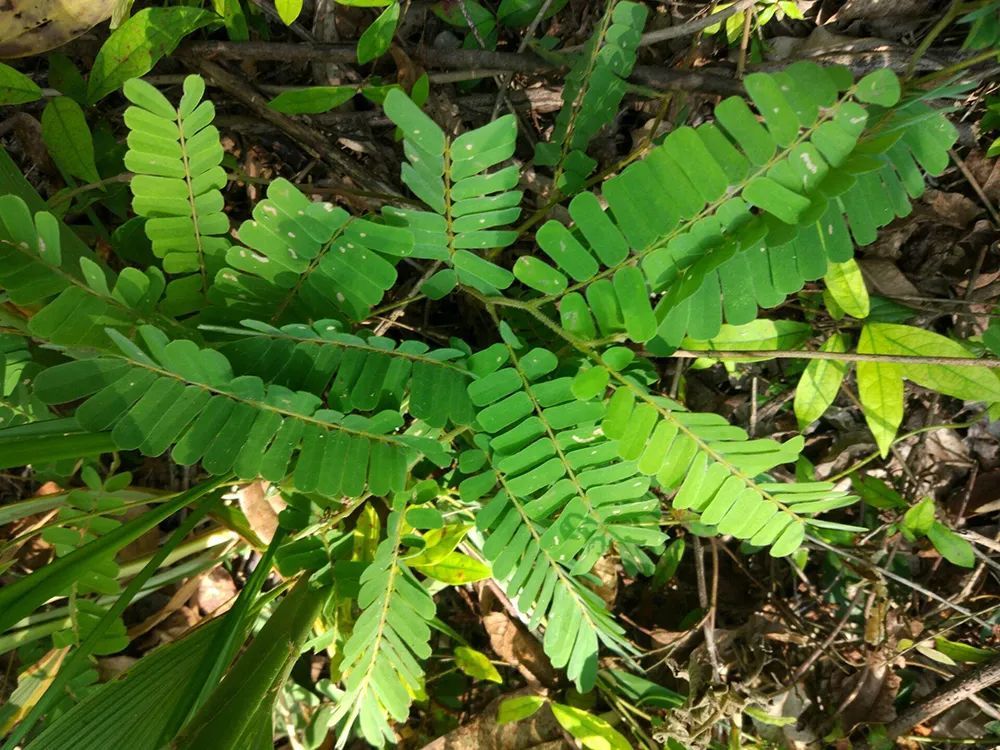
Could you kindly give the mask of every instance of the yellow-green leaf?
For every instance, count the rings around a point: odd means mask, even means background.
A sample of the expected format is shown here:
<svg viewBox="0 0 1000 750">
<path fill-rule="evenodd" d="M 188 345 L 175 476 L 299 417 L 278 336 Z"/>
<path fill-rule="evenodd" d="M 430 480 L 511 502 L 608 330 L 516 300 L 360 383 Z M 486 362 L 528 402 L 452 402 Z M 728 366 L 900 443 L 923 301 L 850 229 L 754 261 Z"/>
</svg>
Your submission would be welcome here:
<svg viewBox="0 0 1000 750">
<path fill-rule="evenodd" d="M 758 319 L 742 325 L 723 324 L 718 334 L 711 339 L 705 340 L 684 339 L 682 347 L 697 351 L 716 350 L 721 351 L 731 350 L 741 351 L 791 349 L 805 341 L 812 332 L 808 324 L 796 321 Z"/>
<path fill-rule="evenodd" d="M 1000 401 L 1000 381 L 995 370 L 984 366 L 933 364 L 906 364 L 903 372 L 906 378 L 920 385 L 947 395 L 966 400 L 993 402 Z M 962 358 L 973 358 L 972 354 L 958 342 L 939 334 L 916 327 L 889 323 L 868 323 L 864 330 L 868 332 L 870 352 L 891 355 Z"/>
<path fill-rule="evenodd" d="M 583 746 L 589 750 L 630 750 L 631 746 L 627 739 L 610 725 L 606 720 L 574 707 L 557 703 L 552 703 L 551 708 L 555 717 L 561 726 Z"/>
<path fill-rule="evenodd" d="M 867 289 L 859 267 L 855 260 L 851 259 L 842 263 L 831 263 L 825 278 L 827 288 L 833 298 L 844 312 L 856 318 L 866 318 L 870 311 L 870 301 Z"/>
<path fill-rule="evenodd" d="M 934 500 L 930 498 L 925 498 L 920 502 L 908 509 L 904 515 L 902 522 L 902 529 L 914 537 L 926 535 L 934 522 L 936 510 Z"/>
<path fill-rule="evenodd" d="M 425 548 L 407 561 L 410 566 L 424 566 L 436 564 L 442 560 L 455 549 L 473 527 L 472 524 L 451 524 L 439 529 L 432 529 L 424 534 Z"/>
<path fill-rule="evenodd" d="M 456 666 L 465 674 L 475 679 L 499 683 L 503 681 L 501 675 L 486 655 L 474 649 L 463 646 L 455 647 L 455 658 Z"/>
<path fill-rule="evenodd" d="M 502 702 L 498 710 L 497 723 L 501 725 L 512 722 L 522 720 L 531 716 L 545 703 L 545 699 L 539 696 L 531 695 L 526 695 L 507 699 Z"/>
<path fill-rule="evenodd" d="M 303 4 L 303 0 L 275 0 L 275 5 L 280 18 L 287 25 L 291 25 L 298 17 L 302 10 Z"/>
<path fill-rule="evenodd" d="M 903 367 L 896 362 L 857 362 L 857 379 L 859 395 L 866 420 L 883 457 L 887 455 L 902 419 L 904 402 Z M 868 324 L 862 329 L 858 346 L 858 353 L 879 353 L 876 348 L 872 331 L 873 324 Z"/>
<path fill-rule="evenodd" d="M 478 581 L 490 577 L 491 573 L 490 568 L 481 562 L 458 552 L 452 551 L 436 562 L 425 565 L 415 565 L 411 561 L 410 565 L 428 577 L 447 584 L 456 585 Z"/>
<path fill-rule="evenodd" d="M 833 402 L 836 396 L 848 368 L 848 362 L 834 360 L 817 359 L 809 361 L 797 385 L 793 406 L 800 429 L 803 429 L 821 416 Z M 846 352 L 848 340 L 844 334 L 835 333 L 823 344 L 820 350 L 824 352 Z"/>
</svg>

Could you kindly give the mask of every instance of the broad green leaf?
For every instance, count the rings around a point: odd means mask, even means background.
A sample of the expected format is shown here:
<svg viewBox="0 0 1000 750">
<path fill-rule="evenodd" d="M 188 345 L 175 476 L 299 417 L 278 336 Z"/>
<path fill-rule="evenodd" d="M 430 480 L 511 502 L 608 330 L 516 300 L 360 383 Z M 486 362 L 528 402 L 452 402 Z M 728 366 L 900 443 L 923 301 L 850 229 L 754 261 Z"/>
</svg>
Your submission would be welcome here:
<svg viewBox="0 0 1000 750">
<path fill-rule="evenodd" d="M 870 309 L 870 302 L 868 292 L 858 264 L 852 259 L 841 263 L 831 263 L 825 277 L 826 287 L 833 298 L 844 312 L 856 318 L 862 319 L 868 316 Z"/>
<path fill-rule="evenodd" d="M 247 734 L 255 730 L 252 719 L 264 707 L 269 711 L 277 693 L 299 655 L 299 648 L 309 634 L 315 619 L 331 594 L 330 588 L 317 588 L 304 576 L 281 601 L 250 645 L 241 655 L 199 710 L 184 727 L 174 744 L 178 750 L 239 750 L 248 747 Z"/>
<path fill-rule="evenodd" d="M 1000 356 L 1000 318 L 994 317 L 991 321 L 987 329 L 983 334 L 982 339 L 985 346 L 996 356 Z"/>
<path fill-rule="evenodd" d="M 291 25 L 300 16 L 303 6 L 303 0 L 275 0 L 275 5 L 280 18 L 287 25 Z"/>
<path fill-rule="evenodd" d="M 893 106 L 899 101 L 901 92 L 899 81 L 895 73 L 889 68 L 881 68 L 863 77 L 856 86 L 856 96 L 860 101 L 879 105 L 885 107 Z"/>
<path fill-rule="evenodd" d="M 823 414 L 835 399 L 848 368 L 848 363 L 834 360 L 813 359 L 806 367 L 797 385 L 793 406 L 800 430 L 804 429 Z M 835 333 L 823 344 L 820 350 L 826 352 L 847 352 L 848 339 L 844 334 Z"/>
<path fill-rule="evenodd" d="M 939 522 L 935 521 L 927 532 L 927 536 L 935 548 L 945 559 L 958 566 L 971 569 L 975 564 L 975 555 L 971 543 L 950 529 Z"/>
<path fill-rule="evenodd" d="M 686 338 L 683 343 L 684 348 L 697 351 L 714 350 L 725 351 L 729 350 L 740 351 L 793 349 L 808 339 L 812 331 L 808 324 L 796 321 L 760 319 L 741 325 L 723 324 L 718 335 L 706 340 L 695 340 Z"/>
<path fill-rule="evenodd" d="M 580 742 L 583 747 L 589 750 L 630 750 L 631 746 L 626 738 L 603 719 L 580 709 L 570 706 L 553 702 L 550 706 L 554 716 L 562 727 L 572 736 Z"/>
<path fill-rule="evenodd" d="M 405 517 L 408 524 L 417 529 L 439 529 L 443 527 L 443 518 L 440 511 L 430 507 L 412 507 L 407 510 Z"/>
<path fill-rule="evenodd" d="M 273 109 L 286 114 L 317 114 L 326 112 L 339 106 L 350 100 L 357 92 L 357 88 L 353 86 L 317 86 L 282 92 L 267 104 Z"/>
<path fill-rule="evenodd" d="M 149 72 L 158 60 L 172 52 L 183 38 L 194 31 L 220 19 L 214 13 L 194 7 L 175 6 L 146 8 L 133 15 L 114 31 L 103 44 L 94 61 L 88 85 L 88 100 L 93 104 L 117 89 L 128 79 L 141 76 Z"/>
<path fill-rule="evenodd" d="M 744 713 L 761 723 L 772 726 L 788 726 L 797 723 L 797 718 L 793 716 L 775 716 L 758 707 L 752 706 L 745 706 Z"/>
<path fill-rule="evenodd" d="M 389 49 L 400 17 L 400 6 L 398 2 L 392 2 L 365 31 L 358 41 L 357 50 L 358 63 L 365 64 L 379 57 Z"/>
<path fill-rule="evenodd" d="M 857 363 L 856 371 L 859 396 L 866 420 L 883 457 L 887 456 L 899 426 L 902 422 L 904 402 L 903 369 L 901 365 L 895 363 L 862 361 Z M 886 353 L 877 351 L 872 326 L 886 324 L 867 324 L 861 331 L 858 347 L 858 353 Z"/>
<path fill-rule="evenodd" d="M 502 0 L 497 11 L 497 21 L 506 26 L 514 27 L 525 26 L 531 23 L 545 4 L 545 0 Z M 544 17 L 549 19 L 566 5 L 567 0 L 555 0 L 547 4 Z"/>
<path fill-rule="evenodd" d="M 986 649 L 954 641 L 939 636 L 935 638 L 935 648 L 957 662 L 978 664 L 988 661 L 996 656 L 998 652 L 992 649 Z"/>
<path fill-rule="evenodd" d="M 852 487 L 864 502 L 876 508 L 882 509 L 907 507 L 907 503 L 899 493 L 880 479 L 870 476 L 860 476 L 852 473 L 851 478 Z"/>
<path fill-rule="evenodd" d="M 502 677 L 486 655 L 469 647 L 460 646 L 455 649 L 455 658 L 456 666 L 464 673 L 474 679 L 502 683 Z"/>
<path fill-rule="evenodd" d="M 42 90 L 31 79 L 8 65 L 0 63 L 0 105 L 16 105 L 36 101 L 42 97 Z"/>
<path fill-rule="evenodd" d="M 59 716 L 35 739 L 26 746 L 32 750 L 63 750 L 71 746 L 75 750 L 106 750 L 110 748 L 128 748 L 132 750 L 161 750 L 160 736 L 171 733 L 171 720 L 191 689 L 191 681 L 209 650 L 222 621 L 218 618 L 203 625 L 181 639 L 155 649 L 144 656 L 119 678 L 98 686 L 67 712 Z M 127 702 L 132 710 L 122 712 L 119 708 Z M 103 717 L 99 722 L 93 717 Z"/>
<path fill-rule="evenodd" d="M 466 555 L 454 551 L 449 553 L 442 558 L 432 563 L 419 566 L 410 562 L 411 566 L 430 578 L 451 585 L 459 585 L 489 578 L 491 574 L 489 566 Z"/>
<path fill-rule="evenodd" d="M 77 103 L 68 97 L 61 96 L 53 99 L 46 105 L 41 117 L 42 129 L 42 137 L 54 162 L 66 176 L 77 178 L 87 183 L 92 183 L 100 180 L 95 161 L 93 139 L 83 111 Z"/>
<path fill-rule="evenodd" d="M 1000 401 L 1000 381 L 996 370 L 983 366 L 960 366 L 914 363 L 908 364 L 901 371 L 906 378 L 920 385 L 947 395 L 966 400 L 993 402 Z M 867 351 L 880 354 L 931 357 L 973 358 L 972 354 L 959 343 L 945 336 L 912 326 L 884 323 L 868 323 L 863 330 L 862 339 L 867 332 Z"/>
<path fill-rule="evenodd" d="M 56 89 L 63 94 L 73 99 L 83 106 L 87 104 L 86 92 L 87 88 L 87 83 L 76 64 L 65 55 L 57 53 L 53 53 L 48 56 L 49 60 L 48 82 L 49 86 Z"/>
<path fill-rule="evenodd" d="M 902 522 L 902 528 L 913 537 L 919 537 L 927 534 L 934 522 L 936 509 L 934 500 L 930 498 L 925 498 L 917 504 L 911 507 L 904 515 Z"/>
<path fill-rule="evenodd" d="M 654 708 L 669 709 L 678 708 L 686 703 L 686 696 L 664 687 L 645 678 L 620 669 L 608 669 L 605 673 L 615 684 L 616 692 L 629 699 L 638 707 L 648 706 Z"/>
<path fill-rule="evenodd" d="M 497 723 L 501 725 L 522 720 L 531 716 L 535 713 L 546 703 L 546 699 L 540 696 L 526 695 L 507 699 L 500 704 L 497 716 Z"/>
</svg>

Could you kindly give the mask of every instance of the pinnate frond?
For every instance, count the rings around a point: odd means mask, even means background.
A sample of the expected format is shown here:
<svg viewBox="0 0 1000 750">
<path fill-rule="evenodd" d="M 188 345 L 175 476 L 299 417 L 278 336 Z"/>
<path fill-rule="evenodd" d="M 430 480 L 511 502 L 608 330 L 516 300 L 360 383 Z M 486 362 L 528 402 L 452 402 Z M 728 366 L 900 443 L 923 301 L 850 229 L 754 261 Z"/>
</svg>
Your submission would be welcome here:
<svg viewBox="0 0 1000 750">
<path fill-rule="evenodd" d="M 228 246 L 229 220 L 223 211 L 224 201 L 221 191 L 228 181 L 221 164 L 224 154 L 218 131 L 213 124 L 215 109 L 211 100 L 202 100 L 206 84 L 200 76 L 192 75 L 185 79 L 181 101 L 176 108 L 152 85 L 140 79 L 131 79 L 125 83 L 123 92 L 132 104 L 124 114 L 129 131 L 125 166 L 135 174 L 130 183 L 135 213 L 146 218 L 145 231 L 151 241 L 154 254 L 162 259 L 165 272 L 182 276 L 170 282 L 167 292 L 167 307 L 177 315 L 199 309 L 212 277 L 221 266 Z"/>
<path fill-rule="evenodd" d="M 451 287 L 456 281 L 491 295 L 505 288 L 514 280 L 510 272 L 471 251 L 507 247 L 517 238 L 516 232 L 504 228 L 519 217 L 522 192 L 515 190 L 520 174 L 515 165 L 492 172 L 487 171 L 513 156 L 517 134 L 516 121 L 512 115 L 506 115 L 482 127 L 451 138 L 401 91 L 395 89 L 387 95 L 384 105 L 386 114 L 404 133 L 403 143 L 407 161 L 402 170 L 402 180 L 432 211 L 385 208 L 386 217 L 408 227 L 414 235 L 414 257 L 438 260 L 450 266 L 444 273 Z M 436 294 L 442 294 L 450 288 L 443 278 Z"/>
<path fill-rule="evenodd" d="M 271 323 L 317 321 L 336 313 L 354 320 L 363 319 L 397 280 L 395 262 L 413 253 L 414 240 L 409 231 L 364 219 L 351 218 L 344 210 L 329 203 L 310 202 L 290 181 L 280 178 L 268 185 L 267 198 L 254 206 L 253 219 L 242 223 L 238 236 L 246 247 L 234 246 L 226 253 L 227 267 L 217 274 L 211 298 L 231 316 L 261 317 Z"/>
<path fill-rule="evenodd" d="M 644 5 L 626 1 L 613 3 L 588 41 L 566 77 L 562 95 L 564 105 L 557 116 L 550 141 L 536 145 L 535 163 L 556 168 L 556 186 L 565 193 L 578 189 L 598 163 L 585 153 L 589 143 L 599 131 L 616 117 L 626 90 L 626 82 L 635 63 L 638 46 L 648 13 Z"/>
<path fill-rule="evenodd" d="M 172 446 L 171 457 L 184 466 L 200 461 L 205 470 L 216 475 L 232 472 L 242 478 L 262 477 L 278 483 L 288 477 L 299 491 L 355 497 L 366 491 L 379 495 L 403 488 L 408 462 L 417 452 L 440 453 L 437 444 L 427 438 L 390 434 L 403 423 L 398 413 L 382 412 L 369 417 L 322 408 L 318 395 L 267 384 L 257 376 L 235 376 L 227 359 L 216 350 L 202 349 L 189 340 L 170 340 L 157 329 L 145 325 L 139 332 L 150 353 L 115 332 L 110 333 L 120 348 L 119 354 L 78 360 L 55 366 L 39 374 L 35 390 L 43 401 L 53 404 L 84 399 L 76 411 L 77 422 L 90 431 L 111 430 L 112 438 L 122 450 L 135 449 L 156 457 Z"/>
<path fill-rule="evenodd" d="M 367 741 L 378 747 L 397 741 L 389 723 L 390 719 L 400 722 L 407 720 L 412 699 L 423 692 L 424 671 L 420 663 L 431 655 L 429 622 L 435 615 L 435 602 L 406 565 L 403 558 L 405 525 L 401 499 L 386 521 L 386 537 L 377 547 L 374 558 L 361 575 L 358 602 L 361 611 L 343 651 L 340 669 L 344 676 L 345 694 L 334 712 L 333 722 L 342 728 L 337 748 L 345 746 L 356 723 Z"/>
<path fill-rule="evenodd" d="M 724 100 L 715 110 L 715 123 L 675 129 L 645 157 L 602 185 L 606 211 L 596 194 L 582 192 L 568 205 L 574 228 L 549 220 L 537 233 L 537 243 L 547 258 L 524 256 L 513 267 L 518 279 L 543 295 L 533 303 L 539 308 L 556 302 L 565 328 L 580 336 L 623 334 L 636 343 L 658 338 L 675 347 L 685 335 L 701 340 L 716 336 L 723 321 L 739 325 L 756 318 L 759 307 L 771 307 L 826 272 L 829 263 L 852 258 L 854 244 L 870 244 L 878 228 L 910 211 L 910 199 L 923 191 L 922 169 L 936 175 L 947 165 L 947 151 L 957 134 L 944 117 L 921 104 L 910 106 L 922 116 L 900 117 L 880 109 L 899 100 L 899 85 L 891 71 L 881 69 L 854 84 L 848 71 L 799 61 L 778 74 L 751 73 L 744 81 L 760 117 L 738 96 Z"/>
<path fill-rule="evenodd" d="M 361 336 L 343 331 L 343 326 L 334 320 L 320 320 L 311 325 L 292 324 L 278 328 L 255 321 L 243 321 L 243 328 L 205 327 L 216 332 L 238 335 L 242 338 L 221 347 L 237 374 L 256 374 L 272 384 L 325 396 L 327 405 L 344 412 L 407 408 L 408 413 L 434 427 L 444 427 L 446 423 L 469 424 L 475 415 L 466 388 L 473 375 L 462 365 L 467 352 L 453 348 L 432 349 L 420 341 L 397 342 L 382 336 Z"/>
</svg>

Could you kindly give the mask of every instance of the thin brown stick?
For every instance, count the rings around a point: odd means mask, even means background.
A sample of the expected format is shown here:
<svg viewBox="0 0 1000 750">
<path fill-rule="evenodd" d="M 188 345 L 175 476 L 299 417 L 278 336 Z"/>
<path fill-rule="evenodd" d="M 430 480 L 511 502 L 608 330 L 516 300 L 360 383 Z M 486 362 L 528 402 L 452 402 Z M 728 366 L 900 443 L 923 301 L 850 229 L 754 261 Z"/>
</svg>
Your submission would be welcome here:
<svg viewBox="0 0 1000 750">
<path fill-rule="evenodd" d="M 818 658 L 826 652 L 849 621 L 856 604 L 865 590 L 859 587 L 845 609 L 844 613 L 828 635 L 796 670 L 788 681 L 789 685 L 794 685 L 801 679 Z"/>
<path fill-rule="evenodd" d="M 348 63 L 355 61 L 355 46 L 348 44 L 198 41 L 187 43 L 180 48 L 181 54 L 189 54 L 201 60 L 216 58 L 240 60 L 274 60 L 286 62 L 309 62 Z M 511 53 L 479 49 L 439 50 L 427 46 L 414 51 L 413 58 L 428 69 L 459 71 L 479 71 L 486 75 L 504 72 L 543 75 L 565 70 L 569 61 L 563 65 L 545 60 L 529 52 Z M 670 70 L 657 66 L 637 66 L 633 71 L 632 81 L 659 89 L 678 89 L 725 95 L 744 93 L 742 85 L 723 72 Z"/>
<path fill-rule="evenodd" d="M 643 34 L 640 41 L 640 46 L 646 46 L 667 40 L 689 36 L 697 33 L 712 25 L 723 22 L 730 17 L 754 4 L 754 0 L 738 0 L 736 2 L 724 9 L 698 19 L 693 20 L 677 25 Z"/>
<path fill-rule="evenodd" d="M 808 350 L 749 350 L 745 351 L 729 350 L 676 350 L 671 356 L 675 358 L 688 359 L 708 358 L 725 360 L 740 359 L 814 359 L 853 362 L 868 362 L 962 366 L 979 366 L 991 368 L 1000 368 L 1000 359 L 979 359 L 974 358 L 870 354 L 864 353 L 812 351 Z"/>
<path fill-rule="evenodd" d="M 699 601 L 699 605 L 704 612 L 702 624 L 705 640 L 706 649 L 713 672 L 713 680 L 718 681 L 722 674 L 722 668 L 719 659 L 714 630 L 714 609 L 710 601 L 706 581 L 703 544 L 698 536 L 693 536 L 694 556 L 696 568 L 696 578 Z"/>
<path fill-rule="evenodd" d="M 930 695 L 913 705 L 885 727 L 887 738 L 892 740 L 906 733 L 914 727 L 935 717 L 947 709 L 969 698 L 982 690 L 1000 682 L 1000 656 L 994 658 L 962 676 L 954 678 Z M 864 750 L 870 745 L 866 742 L 859 746 Z"/>
<path fill-rule="evenodd" d="M 339 150 L 324 134 L 308 125 L 267 107 L 266 98 L 245 80 L 191 50 L 182 50 L 177 53 L 181 60 L 190 67 L 200 72 L 262 119 L 274 125 L 296 141 L 313 157 L 321 159 L 342 174 L 350 178 L 359 188 L 392 195 L 398 193 L 393 187 L 372 174 Z"/>
</svg>

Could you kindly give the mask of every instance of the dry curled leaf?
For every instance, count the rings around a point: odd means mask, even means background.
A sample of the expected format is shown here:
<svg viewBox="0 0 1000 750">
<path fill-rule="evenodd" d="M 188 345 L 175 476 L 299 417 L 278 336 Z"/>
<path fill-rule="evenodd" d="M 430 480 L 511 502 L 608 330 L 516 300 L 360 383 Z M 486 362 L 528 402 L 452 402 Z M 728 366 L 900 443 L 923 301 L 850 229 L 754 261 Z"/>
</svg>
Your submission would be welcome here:
<svg viewBox="0 0 1000 750">
<path fill-rule="evenodd" d="M 118 0 L 0 0 L 0 58 L 14 58 L 42 53 L 60 46 L 84 33 L 92 27 L 110 17 Z"/>
<path fill-rule="evenodd" d="M 557 676 L 544 652 L 540 642 L 504 612 L 490 612 L 483 617 L 483 623 L 494 651 L 502 660 L 518 669 L 529 682 L 551 686 L 556 684 Z"/>
</svg>

